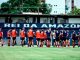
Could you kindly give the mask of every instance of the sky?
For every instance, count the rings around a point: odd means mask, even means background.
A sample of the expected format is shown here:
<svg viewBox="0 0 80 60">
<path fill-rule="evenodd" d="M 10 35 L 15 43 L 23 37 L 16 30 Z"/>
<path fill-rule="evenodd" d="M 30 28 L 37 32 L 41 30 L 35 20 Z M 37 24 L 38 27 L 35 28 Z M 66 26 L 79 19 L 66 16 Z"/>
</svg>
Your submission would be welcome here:
<svg viewBox="0 0 80 60">
<path fill-rule="evenodd" d="M 9 1 L 7 0 L 0 0 L 0 4 L 4 2 Z"/>
</svg>

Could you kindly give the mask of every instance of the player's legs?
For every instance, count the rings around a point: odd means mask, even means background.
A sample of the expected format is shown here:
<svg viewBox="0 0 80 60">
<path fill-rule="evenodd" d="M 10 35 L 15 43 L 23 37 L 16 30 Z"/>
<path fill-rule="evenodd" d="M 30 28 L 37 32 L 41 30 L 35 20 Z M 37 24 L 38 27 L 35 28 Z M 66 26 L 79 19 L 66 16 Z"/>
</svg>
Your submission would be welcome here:
<svg viewBox="0 0 80 60">
<path fill-rule="evenodd" d="M 2 37 L 0 37 L 0 46 L 3 46 L 3 42 L 4 43 L 2 39 Z"/>
<path fill-rule="evenodd" d="M 75 46 L 75 40 L 72 39 L 72 45 L 74 49 Z"/>
<path fill-rule="evenodd" d="M 68 38 L 66 41 L 66 46 L 70 47 L 70 42 Z"/>
<path fill-rule="evenodd" d="M 57 47 L 57 39 L 55 42 L 55 47 Z"/>
<path fill-rule="evenodd" d="M 22 40 L 21 42 L 22 48 L 24 45 L 24 39 L 26 38 L 22 37 L 21 40 Z"/>
<path fill-rule="evenodd" d="M 57 36 L 56 41 L 56 47 L 60 46 L 59 45 L 59 38 Z"/>
<path fill-rule="evenodd" d="M 29 37 L 28 39 L 28 48 L 29 46 Z"/>
<path fill-rule="evenodd" d="M 78 42 L 78 47 L 80 47 L 80 39 Z"/>
<path fill-rule="evenodd" d="M 58 47 L 57 45 L 58 49 L 60 46 L 60 42 L 58 40 L 57 42 Z"/>
<path fill-rule="evenodd" d="M 1 42 L 2 37 L 0 37 L 0 47 L 2 44 L 2 40 Z"/>
<path fill-rule="evenodd" d="M 67 38 L 63 37 L 63 46 L 66 47 L 66 39 Z"/>
<path fill-rule="evenodd" d="M 40 39 L 38 37 L 36 41 L 37 43 L 37 47 L 39 47 L 39 43 Z"/>
<path fill-rule="evenodd" d="M 8 46 L 10 46 L 10 37 L 8 37 Z"/>
<path fill-rule="evenodd" d="M 29 36 L 28 41 L 28 47 L 31 47 L 31 41 Z"/>
<path fill-rule="evenodd" d="M 46 47 L 48 47 L 48 39 L 47 37 L 46 43 Z"/>
<path fill-rule="evenodd" d="M 16 37 L 13 37 L 12 47 L 13 46 L 16 44 Z"/>
<path fill-rule="evenodd" d="M 28 47 L 32 47 L 30 46 L 33 45 L 33 37 L 29 37 L 28 42 Z"/>
<path fill-rule="evenodd" d="M 65 39 L 63 43 L 64 47 L 66 47 L 66 41 Z"/>
<path fill-rule="evenodd" d="M 53 42 L 54 41 L 53 43 L 55 48 L 56 45 L 56 42 L 54 38 Z"/>
<path fill-rule="evenodd" d="M 31 37 L 31 44 L 34 48 L 34 44 L 33 37 Z"/>
<path fill-rule="evenodd" d="M 2 44 L 3 47 L 4 42 L 1 38 Z"/>
<path fill-rule="evenodd" d="M 62 48 L 63 46 L 63 38 L 61 36 L 60 42 Z"/>
<path fill-rule="evenodd" d="M 56 41 L 56 47 L 58 47 L 58 41 Z"/>
<path fill-rule="evenodd" d="M 68 39 L 68 47 L 70 47 L 70 41 Z"/>
<path fill-rule="evenodd" d="M 41 39 L 40 43 L 40 47 L 44 47 L 43 46 L 44 42 L 43 44 L 44 40 L 45 39 Z"/>
<path fill-rule="evenodd" d="M 51 43 L 50 38 L 48 38 L 47 43 L 47 47 L 50 47 Z"/>
</svg>

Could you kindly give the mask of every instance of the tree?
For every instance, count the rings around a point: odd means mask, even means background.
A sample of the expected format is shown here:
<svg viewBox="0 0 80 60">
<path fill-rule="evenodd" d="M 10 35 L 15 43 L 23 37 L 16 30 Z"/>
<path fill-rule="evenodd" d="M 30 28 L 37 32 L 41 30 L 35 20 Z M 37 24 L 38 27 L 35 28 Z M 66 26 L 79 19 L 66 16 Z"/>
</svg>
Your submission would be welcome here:
<svg viewBox="0 0 80 60">
<path fill-rule="evenodd" d="M 68 14 L 71 15 L 80 15 L 80 9 L 76 8 L 78 7 L 73 7 L 75 8 Z"/>
<path fill-rule="evenodd" d="M 5 13 L 8 14 L 19 14 L 23 12 L 42 12 L 44 14 L 49 14 L 51 12 L 52 8 L 53 7 L 49 4 L 44 3 L 42 4 L 41 5 L 40 0 L 10 0 L 6 2 L 1 4 L 1 12 L 0 13 L 5 14 Z"/>
<path fill-rule="evenodd" d="M 43 3 L 41 6 L 40 11 L 41 12 L 45 14 L 50 14 L 50 13 L 52 9 L 52 5 Z"/>
<path fill-rule="evenodd" d="M 8 9 L 9 5 L 9 4 L 5 2 L 6 3 L 2 3 L 1 6 L 1 12 L 0 13 L 4 13 L 2 12 L 7 13 L 9 12 L 9 7 Z"/>
</svg>

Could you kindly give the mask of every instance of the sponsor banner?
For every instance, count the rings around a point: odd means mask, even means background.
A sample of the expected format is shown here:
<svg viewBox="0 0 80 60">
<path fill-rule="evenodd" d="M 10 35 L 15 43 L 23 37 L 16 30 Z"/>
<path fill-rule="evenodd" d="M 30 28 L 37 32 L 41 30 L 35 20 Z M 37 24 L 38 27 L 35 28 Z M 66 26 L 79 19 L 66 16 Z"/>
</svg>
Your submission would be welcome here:
<svg viewBox="0 0 80 60">
<path fill-rule="evenodd" d="M 0 27 L 5 28 L 24 28 L 22 27 L 27 28 L 31 28 L 29 27 L 36 28 L 55 28 L 53 29 L 60 28 L 65 28 L 63 29 L 68 28 L 80 28 L 80 24 L 74 23 L 68 24 L 70 23 L 66 24 L 50 24 L 46 23 L 48 24 L 42 23 L 25 23 L 27 24 L 23 23 L 25 24 L 21 23 L 18 24 L 14 23 L 11 24 L 7 23 L 0 23 Z"/>
</svg>

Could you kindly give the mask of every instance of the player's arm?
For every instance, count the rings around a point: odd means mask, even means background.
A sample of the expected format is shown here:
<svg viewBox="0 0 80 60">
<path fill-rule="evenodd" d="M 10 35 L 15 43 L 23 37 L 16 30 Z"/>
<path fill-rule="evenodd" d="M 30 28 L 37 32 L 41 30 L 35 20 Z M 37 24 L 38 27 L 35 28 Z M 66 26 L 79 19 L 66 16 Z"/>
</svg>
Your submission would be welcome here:
<svg viewBox="0 0 80 60">
<path fill-rule="evenodd" d="M 51 38 L 53 36 L 53 32 L 51 32 Z"/>
<path fill-rule="evenodd" d="M 2 33 L 2 39 L 3 37 L 3 31 Z"/>
<path fill-rule="evenodd" d="M 28 32 L 30 31 L 27 31 L 26 35 L 28 38 L 29 33 Z"/>
<path fill-rule="evenodd" d="M 16 30 L 16 36 L 18 36 L 18 32 Z"/>
<path fill-rule="evenodd" d="M 50 36 L 52 39 L 52 33 L 51 31 Z"/>
<path fill-rule="evenodd" d="M 33 36 L 36 36 L 36 32 L 33 32 Z"/>
</svg>

